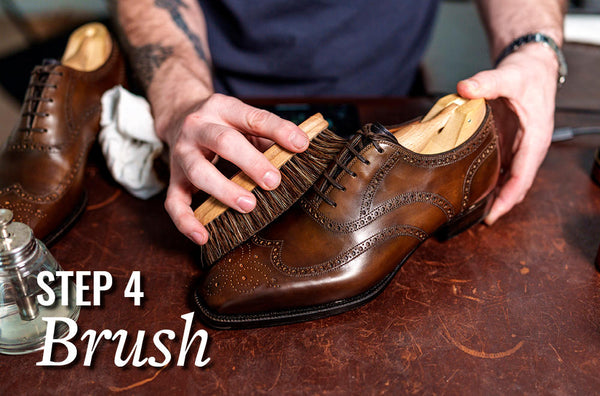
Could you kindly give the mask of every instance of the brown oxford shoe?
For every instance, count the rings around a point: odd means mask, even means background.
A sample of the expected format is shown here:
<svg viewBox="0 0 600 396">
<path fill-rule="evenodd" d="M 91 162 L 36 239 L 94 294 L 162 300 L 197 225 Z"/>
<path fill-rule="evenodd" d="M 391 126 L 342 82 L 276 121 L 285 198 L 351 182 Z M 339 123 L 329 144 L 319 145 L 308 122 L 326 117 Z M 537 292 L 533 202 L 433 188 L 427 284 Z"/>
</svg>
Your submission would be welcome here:
<svg viewBox="0 0 600 396">
<path fill-rule="evenodd" d="M 287 212 L 259 233 L 221 259 L 204 274 L 194 295 L 200 317 L 209 326 L 222 329 L 265 326 L 309 320 L 343 312 L 364 304 L 381 292 L 415 249 L 433 234 L 449 237 L 482 220 L 491 202 L 500 167 L 497 138 L 489 107 L 483 106 L 481 123 L 474 125 L 472 135 L 453 149 L 437 154 L 420 154 L 403 147 L 389 130 L 377 124 L 366 125 L 340 152 L 334 163 L 315 185 L 311 191 Z"/>
<path fill-rule="evenodd" d="M 83 26 L 71 35 L 62 63 L 57 61 L 47 61 L 33 70 L 25 100 L 22 106 L 20 119 L 0 151 L 0 206 L 12 210 L 17 221 L 29 224 L 38 238 L 49 244 L 72 224 L 85 207 L 86 198 L 83 186 L 84 168 L 90 148 L 98 135 L 101 106 L 100 100 L 103 93 L 114 86 L 125 82 L 124 61 L 117 46 L 104 26 L 96 23 Z"/>
</svg>

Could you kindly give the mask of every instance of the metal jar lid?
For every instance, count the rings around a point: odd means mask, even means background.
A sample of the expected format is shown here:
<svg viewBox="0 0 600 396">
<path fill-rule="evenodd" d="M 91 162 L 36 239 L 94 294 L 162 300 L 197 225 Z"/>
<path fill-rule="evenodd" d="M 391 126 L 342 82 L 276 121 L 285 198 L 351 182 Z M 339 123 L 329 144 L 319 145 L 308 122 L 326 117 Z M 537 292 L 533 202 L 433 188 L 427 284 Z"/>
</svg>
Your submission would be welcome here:
<svg viewBox="0 0 600 396">
<path fill-rule="evenodd" d="M 0 209 L 0 270 L 11 268 L 17 266 L 21 266 L 31 255 L 35 250 L 36 243 L 31 228 L 23 223 L 13 222 L 13 212 L 7 209 Z"/>
</svg>

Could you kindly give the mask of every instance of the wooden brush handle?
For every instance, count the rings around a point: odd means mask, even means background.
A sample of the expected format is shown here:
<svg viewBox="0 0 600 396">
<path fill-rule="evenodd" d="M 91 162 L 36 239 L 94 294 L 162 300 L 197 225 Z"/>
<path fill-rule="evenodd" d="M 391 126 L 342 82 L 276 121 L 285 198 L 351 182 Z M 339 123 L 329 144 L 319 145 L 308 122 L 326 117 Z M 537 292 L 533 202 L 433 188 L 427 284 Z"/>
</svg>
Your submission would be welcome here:
<svg viewBox="0 0 600 396">
<path fill-rule="evenodd" d="M 204 226 L 230 208 L 213 197 L 210 197 L 193 212 L 195 216 Z M 310 142 L 311 140 L 328 127 L 328 123 L 319 112 L 309 118 L 299 125 L 299 128 L 303 130 L 307 135 Z M 280 168 L 293 157 L 296 153 L 287 150 L 276 144 L 272 144 L 264 153 L 265 156 L 275 167 Z M 253 180 L 244 173 L 240 171 L 230 179 L 235 183 L 247 190 L 252 191 L 257 185 Z"/>
</svg>

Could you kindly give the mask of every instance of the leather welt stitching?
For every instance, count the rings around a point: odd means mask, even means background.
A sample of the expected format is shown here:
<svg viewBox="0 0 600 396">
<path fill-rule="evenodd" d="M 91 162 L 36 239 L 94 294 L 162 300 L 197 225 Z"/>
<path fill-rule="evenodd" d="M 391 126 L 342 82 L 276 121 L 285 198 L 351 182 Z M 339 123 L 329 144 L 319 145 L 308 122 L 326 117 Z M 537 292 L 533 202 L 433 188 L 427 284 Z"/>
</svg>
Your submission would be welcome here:
<svg viewBox="0 0 600 396">
<path fill-rule="evenodd" d="M 272 246 L 270 256 L 272 264 L 278 269 L 287 275 L 292 276 L 313 276 L 325 272 L 334 270 L 343 266 L 365 252 L 390 239 L 401 236 L 407 236 L 412 237 L 421 242 L 428 238 L 428 234 L 420 228 L 408 225 L 403 225 L 386 228 L 369 238 L 349 249 L 341 253 L 333 259 L 312 266 L 302 267 L 291 267 L 286 265 L 282 260 L 281 253 L 283 241 L 269 241 L 255 235 L 252 239 L 253 243 L 259 246 Z"/>
<path fill-rule="evenodd" d="M 495 136 L 494 138 L 487 146 L 477 157 L 471 164 L 468 171 L 463 183 L 463 191 L 462 202 L 461 206 L 462 210 L 466 209 L 468 205 L 471 191 L 472 182 L 478 170 L 486 161 L 491 155 L 490 154 L 494 152 L 497 144 Z"/>
<path fill-rule="evenodd" d="M 399 207 L 419 202 L 430 204 L 440 209 L 449 220 L 455 216 L 455 210 L 452 204 L 446 199 L 439 194 L 427 192 L 407 192 L 393 198 L 379 205 L 375 208 L 355 220 L 343 223 L 339 223 L 325 216 L 310 202 L 304 199 L 300 200 L 300 204 L 306 214 L 323 227 L 333 232 L 344 233 L 351 233 L 359 229 L 368 225 L 382 216 Z"/>
</svg>

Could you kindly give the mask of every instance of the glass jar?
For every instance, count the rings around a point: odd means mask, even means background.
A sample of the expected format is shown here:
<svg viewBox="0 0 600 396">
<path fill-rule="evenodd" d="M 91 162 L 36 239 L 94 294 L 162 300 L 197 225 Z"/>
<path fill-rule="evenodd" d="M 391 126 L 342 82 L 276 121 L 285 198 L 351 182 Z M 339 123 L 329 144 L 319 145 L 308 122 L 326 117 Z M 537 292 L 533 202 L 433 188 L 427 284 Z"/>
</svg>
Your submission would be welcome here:
<svg viewBox="0 0 600 396">
<path fill-rule="evenodd" d="M 69 300 L 66 306 L 61 305 L 62 288 L 60 282 L 55 281 L 50 286 L 55 294 L 55 303 L 49 307 L 38 304 L 37 295 L 47 295 L 38 285 L 37 278 L 41 271 L 49 271 L 54 274 L 62 269 L 43 243 L 35 238 L 32 231 L 27 225 L 12 221 L 12 211 L 5 209 L 0 209 L 0 353 L 9 354 L 23 354 L 38 350 L 43 347 L 46 334 L 46 322 L 41 318 L 48 317 L 66 317 L 74 320 L 78 318 L 80 308 L 75 303 L 75 284 L 69 280 Z M 54 338 L 59 338 L 67 334 L 68 328 L 62 321 L 57 321 Z"/>
</svg>

